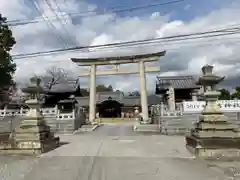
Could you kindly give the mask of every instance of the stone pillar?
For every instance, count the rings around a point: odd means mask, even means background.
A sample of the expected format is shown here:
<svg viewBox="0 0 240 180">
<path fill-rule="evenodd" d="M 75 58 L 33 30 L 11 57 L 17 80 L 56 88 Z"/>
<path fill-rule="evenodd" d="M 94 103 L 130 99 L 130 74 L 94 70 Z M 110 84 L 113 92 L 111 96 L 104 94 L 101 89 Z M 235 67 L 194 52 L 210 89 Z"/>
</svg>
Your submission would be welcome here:
<svg viewBox="0 0 240 180">
<path fill-rule="evenodd" d="M 134 116 L 137 117 L 139 116 L 139 107 L 134 107 Z"/>
<path fill-rule="evenodd" d="M 198 99 L 197 95 L 197 91 L 195 90 L 191 93 L 192 97 L 192 101 L 197 101 Z"/>
<path fill-rule="evenodd" d="M 144 123 L 148 123 L 149 118 L 148 111 L 147 93 L 146 85 L 145 68 L 144 61 L 140 61 L 139 64 L 140 81 L 140 87 L 141 103 L 142 115 L 143 121 Z"/>
<path fill-rule="evenodd" d="M 175 95 L 174 88 L 170 87 L 167 93 L 168 95 L 168 100 L 167 98 L 168 102 L 168 106 L 170 111 L 175 111 L 176 107 L 175 106 Z"/>
<path fill-rule="evenodd" d="M 96 65 L 94 64 L 95 65 L 91 65 L 90 70 L 90 92 L 89 97 L 90 95 L 89 104 L 89 120 L 92 124 L 94 122 L 96 113 Z"/>
<path fill-rule="evenodd" d="M 96 113 L 96 118 L 97 118 L 101 117 L 99 116 L 99 112 Z"/>
<path fill-rule="evenodd" d="M 125 115 L 124 112 L 121 112 L 121 118 L 124 118 Z"/>
</svg>

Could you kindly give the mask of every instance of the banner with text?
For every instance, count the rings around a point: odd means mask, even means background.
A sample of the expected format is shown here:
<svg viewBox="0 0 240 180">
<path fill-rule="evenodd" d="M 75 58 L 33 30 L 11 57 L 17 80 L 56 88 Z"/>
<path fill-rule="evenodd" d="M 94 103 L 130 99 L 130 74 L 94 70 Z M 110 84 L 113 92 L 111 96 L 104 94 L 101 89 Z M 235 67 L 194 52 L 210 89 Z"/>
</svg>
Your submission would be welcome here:
<svg viewBox="0 0 240 180">
<path fill-rule="evenodd" d="M 240 100 L 221 100 L 217 101 L 218 106 L 219 105 L 221 110 L 225 112 L 240 112 Z M 187 112 L 199 113 L 203 110 L 206 103 L 205 101 L 186 101 L 184 102 L 183 103 L 183 111 L 189 113 Z"/>
</svg>

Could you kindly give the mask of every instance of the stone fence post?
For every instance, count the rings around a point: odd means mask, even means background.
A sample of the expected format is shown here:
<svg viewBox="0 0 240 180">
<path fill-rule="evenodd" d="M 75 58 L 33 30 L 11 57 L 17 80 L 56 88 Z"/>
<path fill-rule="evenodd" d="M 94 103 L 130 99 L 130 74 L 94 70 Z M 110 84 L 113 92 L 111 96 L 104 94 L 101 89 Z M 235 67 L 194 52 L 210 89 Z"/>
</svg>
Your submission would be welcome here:
<svg viewBox="0 0 240 180">
<path fill-rule="evenodd" d="M 23 108 L 21 106 L 20 111 L 20 116 L 23 116 Z"/>
<path fill-rule="evenodd" d="M 240 121 L 240 112 L 237 112 L 237 121 Z"/>
</svg>

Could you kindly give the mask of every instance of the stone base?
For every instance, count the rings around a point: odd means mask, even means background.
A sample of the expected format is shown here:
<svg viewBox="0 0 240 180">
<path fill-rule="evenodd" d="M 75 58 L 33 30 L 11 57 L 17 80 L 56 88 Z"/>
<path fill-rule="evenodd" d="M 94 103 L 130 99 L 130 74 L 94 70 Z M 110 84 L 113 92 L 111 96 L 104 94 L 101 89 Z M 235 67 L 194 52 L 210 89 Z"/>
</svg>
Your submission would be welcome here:
<svg viewBox="0 0 240 180">
<path fill-rule="evenodd" d="M 54 137 L 54 133 L 50 131 L 50 127 L 46 124 L 42 116 L 40 114 L 39 116 L 33 117 L 24 117 L 19 126 L 15 128 L 13 132 L 9 135 L 8 140 L 1 144 L 0 147 L 0 152 L 6 153 L 21 154 L 36 155 L 47 152 L 58 147 L 59 147 L 59 137 Z"/>
<path fill-rule="evenodd" d="M 186 146 L 189 151 L 197 157 L 204 158 L 202 159 L 223 160 L 236 160 L 236 159 L 240 160 L 240 139 L 239 137 L 233 138 L 220 138 L 222 137 L 214 138 L 210 138 L 212 137 L 206 138 L 200 138 L 192 136 L 186 136 Z"/>
<path fill-rule="evenodd" d="M 143 120 L 142 117 L 140 120 L 136 120 L 141 124 L 151 124 L 152 121 L 151 118 Z"/>
<path fill-rule="evenodd" d="M 43 140 L 45 141 L 35 141 L 31 140 L 27 141 L 19 141 L 16 143 L 15 144 L 14 140 L 9 140 L 9 142 L 0 145 L 0 153 L 7 154 L 14 154 L 33 155 L 39 155 L 43 153 L 45 153 L 54 149 L 60 146 L 59 137 L 54 137 L 54 138 Z"/>
<path fill-rule="evenodd" d="M 136 132 L 145 132 L 156 133 L 160 133 L 161 131 L 161 130 L 158 124 L 141 124 L 137 123 L 133 126 L 133 130 Z"/>
</svg>

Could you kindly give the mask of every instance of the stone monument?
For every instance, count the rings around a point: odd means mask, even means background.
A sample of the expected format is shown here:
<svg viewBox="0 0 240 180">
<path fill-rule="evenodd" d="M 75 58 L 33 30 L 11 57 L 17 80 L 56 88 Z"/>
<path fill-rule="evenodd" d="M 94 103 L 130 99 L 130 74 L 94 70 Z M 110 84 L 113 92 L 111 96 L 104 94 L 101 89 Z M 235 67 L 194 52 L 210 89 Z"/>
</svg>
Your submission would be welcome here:
<svg viewBox="0 0 240 180">
<path fill-rule="evenodd" d="M 212 71 L 214 66 L 207 65 L 202 68 L 203 75 L 199 79 L 198 84 L 202 85 L 206 87 L 206 92 L 204 92 L 203 96 L 206 102 L 206 105 L 199 118 L 199 122 L 195 124 L 195 128 L 191 132 L 190 134 L 186 136 L 186 146 L 188 150 L 198 157 L 201 157 L 205 159 L 221 159 L 225 158 L 230 159 L 235 159 L 240 156 L 240 139 L 238 131 L 238 126 L 234 124 L 230 123 L 227 117 L 222 113 L 218 104 L 216 103 L 221 92 L 215 90 L 215 86 L 219 83 L 224 80 L 224 77 L 215 76 Z"/>
<path fill-rule="evenodd" d="M 22 89 L 24 93 L 25 92 L 30 94 L 30 99 L 25 102 L 29 107 L 30 109 L 24 118 L 21 122 L 19 126 L 15 128 L 14 133 L 13 132 L 10 140 L 11 142 L 0 149 L 12 152 L 10 153 L 27 154 L 40 154 L 46 152 L 55 148 L 59 146 L 59 138 L 54 136 L 54 134 L 50 131 L 50 127 L 46 125 L 44 118 L 40 110 L 41 103 L 40 99 L 40 95 L 43 90 L 41 89 L 40 84 L 41 80 L 36 77 L 30 79 L 31 85 L 26 88 Z"/>
<path fill-rule="evenodd" d="M 139 114 L 139 107 L 134 107 L 134 117 L 136 121 L 139 121 L 139 117 L 140 119 Z"/>
<path fill-rule="evenodd" d="M 198 101 L 198 91 L 200 90 L 193 90 L 192 94 L 191 92 L 192 97 L 192 101 Z"/>
</svg>

